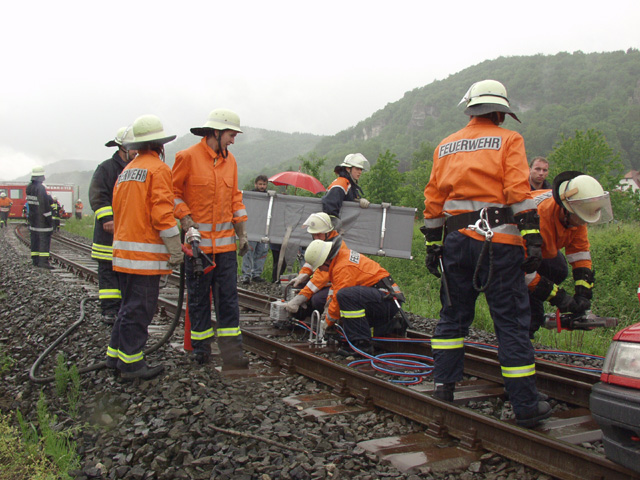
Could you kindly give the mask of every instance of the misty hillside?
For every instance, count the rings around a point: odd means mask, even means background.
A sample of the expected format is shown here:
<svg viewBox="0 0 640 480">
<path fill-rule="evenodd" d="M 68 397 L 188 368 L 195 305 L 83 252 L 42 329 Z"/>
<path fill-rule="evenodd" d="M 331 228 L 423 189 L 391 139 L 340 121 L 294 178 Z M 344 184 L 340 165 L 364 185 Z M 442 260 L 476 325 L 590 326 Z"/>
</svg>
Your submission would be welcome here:
<svg viewBox="0 0 640 480">
<path fill-rule="evenodd" d="M 486 61 L 439 80 L 405 93 L 402 99 L 387 105 L 356 125 L 333 136 L 321 136 L 299 133 L 290 134 L 243 126 L 244 134 L 239 135 L 231 149 L 238 161 L 240 186 L 245 186 L 259 173 L 270 175 L 279 171 L 298 168 L 300 163 L 297 159 L 312 152 L 328 159 L 325 168 L 328 172 L 349 153 L 362 152 L 372 163 L 387 150 L 397 155 L 402 169 L 407 168 L 414 153 L 423 145 L 434 147 L 444 137 L 464 126 L 468 120 L 458 103 L 473 82 L 490 78 L 503 82 L 507 88 L 512 107 L 522 122 L 518 123 L 509 117 L 504 126 L 522 133 L 528 156 L 547 156 L 562 134 L 572 137 L 576 130 L 596 129 L 603 132 L 610 146 L 620 154 L 627 167 L 640 169 L 640 50 L 630 49 L 626 51 L 585 54 L 581 52 L 544 55 L 505 57 Z M 48 165 L 47 183 L 78 183 L 82 198 L 87 197 L 90 178 L 97 162 L 87 171 L 78 170 L 86 167 L 75 162 L 67 168 L 62 161 L 55 164 L 56 174 Z M 167 164 L 173 165 L 175 153 L 197 142 L 199 138 L 188 133 L 167 145 Z"/>
<path fill-rule="evenodd" d="M 611 147 L 620 153 L 625 165 L 640 169 L 640 51 L 631 48 L 626 52 L 617 52 L 585 54 L 581 52 L 516 57 L 501 57 L 495 60 L 486 61 L 428 85 L 405 93 L 402 99 L 388 105 L 353 127 L 321 140 L 316 149 L 317 154 L 328 157 L 328 165 L 332 166 L 339 162 L 347 153 L 359 151 L 373 161 L 388 149 L 398 157 L 401 167 L 408 165 L 413 153 L 424 143 L 435 147 L 443 138 L 464 126 L 469 118 L 463 114 L 464 106 L 456 106 L 473 82 L 485 79 L 499 80 L 506 86 L 512 107 L 522 121 L 521 125 L 509 117 L 504 126 L 522 133 L 528 157 L 547 156 L 562 134 L 572 137 L 576 130 L 596 129 L 602 131 Z"/>
</svg>

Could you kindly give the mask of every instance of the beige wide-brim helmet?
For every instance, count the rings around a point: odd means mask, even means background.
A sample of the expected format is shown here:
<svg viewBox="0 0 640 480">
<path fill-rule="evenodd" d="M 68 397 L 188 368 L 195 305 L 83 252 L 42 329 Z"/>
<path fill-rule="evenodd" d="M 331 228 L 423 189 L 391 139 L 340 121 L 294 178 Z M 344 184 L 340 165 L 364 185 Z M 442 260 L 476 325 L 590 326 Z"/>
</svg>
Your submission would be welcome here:
<svg viewBox="0 0 640 480">
<path fill-rule="evenodd" d="M 557 195 L 567 211 L 576 215 L 585 222 L 593 224 L 604 223 L 609 221 L 613 218 L 612 209 L 610 201 L 609 192 L 604 191 L 600 183 L 594 178 L 588 175 L 581 174 L 569 179 L 558 182 L 557 189 Z"/>
<path fill-rule="evenodd" d="M 205 137 L 212 134 L 214 130 L 232 130 L 241 133 L 243 133 L 240 127 L 240 120 L 238 115 L 234 112 L 230 110 L 221 108 L 211 111 L 205 124 L 201 127 L 195 127 L 190 129 L 192 134 Z"/>
<path fill-rule="evenodd" d="M 133 130 L 131 125 L 126 127 L 120 127 L 115 135 L 114 139 L 108 141 L 105 145 L 107 147 L 118 147 L 123 145 L 127 141 L 131 142 L 134 141 Z"/>
<path fill-rule="evenodd" d="M 507 90 L 501 82 L 494 80 L 483 80 L 472 85 L 459 103 L 466 103 L 466 108 L 464 114 L 472 116 L 479 116 L 494 112 L 500 112 L 507 113 L 520 123 L 520 121 L 514 112 L 510 109 L 510 103 L 507 96 Z"/>
<path fill-rule="evenodd" d="M 157 116 L 150 114 L 139 116 L 132 124 L 133 140 L 129 140 L 125 139 L 123 143 L 124 147 L 130 150 L 138 150 L 144 147 L 157 146 L 165 144 L 174 140 L 177 135 L 167 135 L 164 130 L 162 123 Z"/>
</svg>

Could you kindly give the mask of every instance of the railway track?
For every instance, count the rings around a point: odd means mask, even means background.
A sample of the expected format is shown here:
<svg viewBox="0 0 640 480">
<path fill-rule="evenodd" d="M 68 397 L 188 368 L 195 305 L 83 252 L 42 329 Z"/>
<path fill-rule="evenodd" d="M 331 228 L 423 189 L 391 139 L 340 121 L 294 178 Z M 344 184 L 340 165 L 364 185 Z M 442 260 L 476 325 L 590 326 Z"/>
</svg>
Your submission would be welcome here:
<svg viewBox="0 0 640 480">
<path fill-rule="evenodd" d="M 554 410 L 554 415 L 533 431 L 517 427 L 513 420 L 502 420 L 493 416 L 479 413 L 469 406 L 504 396 L 499 365 L 494 351 L 470 344 L 465 350 L 465 373 L 469 378 L 458 387 L 453 405 L 430 397 L 431 386 L 426 382 L 411 386 L 395 384 L 369 366 L 354 368 L 335 355 L 335 345 L 320 347 L 310 343 L 302 335 L 292 335 L 289 329 L 276 328 L 269 316 L 270 304 L 276 298 L 240 289 L 241 325 L 245 349 L 267 360 L 265 368 L 249 373 L 257 377 L 287 374 L 299 374 L 328 385 L 333 393 L 316 398 L 299 398 L 291 400 L 296 409 L 310 411 L 309 415 L 344 414 L 346 404 L 358 409 L 379 407 L 425 425 L 424 434 L 361 443 L 360 447 L 394 463 L 401 470 L 407 471 L 450 454 L 449 465 L 459 465 L 462 460 L 468 462 L 489 451 L 493 452 L 558 478 L 571 480 L 586 479 L 619 479 L 640 478 L 637 474 L 608 460 L 600 454 L 580 446 L 600 439 L 602 434 L 588 412 L 588 401 L 591 388 L 600 378 L 596 374 L 537 360 L 537 379 L 540 390 L 564 406 Z M 97 266 L 90 256 L 90 246 L 56 233 L 53 238 L 51 251 L 54 266 L 74 273 L 89 283 L 96 283 Z M 377 347 L 383 350 L 431 356 L 429 337 L 421 332 L 409 331 L 407 335 L 411 342 L 397 341 L 378 342 Z M 159 304 L 164 312 L 174 314 L 177 306 L 179 275 L 171 275 L 162 289 Z M 161 338 L 167 315 L 160 315 L 163 319 L 151 334 L 152 338 Z M 29 235 L 24 227 L 17 227 L 16 232 L 23 239 Z M 445 454 L 442 445 L 454 442 L 456 446 Z M 231 371 L 230 375 L 242 375 Z"/>
</svg>

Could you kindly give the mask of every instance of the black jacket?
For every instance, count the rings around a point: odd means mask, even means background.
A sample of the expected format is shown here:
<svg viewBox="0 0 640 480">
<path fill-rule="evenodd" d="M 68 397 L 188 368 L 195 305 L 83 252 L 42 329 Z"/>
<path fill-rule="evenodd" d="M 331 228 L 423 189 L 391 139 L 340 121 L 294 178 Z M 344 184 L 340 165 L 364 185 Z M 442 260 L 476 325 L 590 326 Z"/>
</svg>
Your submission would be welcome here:
<svg viewBox="0 0 640 480">
<path fill-rule="evenodd" d="M 341 208 L 344 201 L 356 201 L 364 196 L 362 190 L 358 184 L 354 182 L 349 173 L 343 170 L 338 175 L 345 178 L 349 181 L 351 187 L 346 194 L 342 188 L 330 188 L 328 192 L 321 198 L 322 206 L 322 210 L 329 215 L 339 217 Z"/>
<path fill-rule="evenodd" d="M 37 232 L 53 232 L 53 223 L 51 205 L 51 199 L 47 192 L 45 187 L 41 181 L 33 179 L 26 189 L 26 194 L 28 206 L 28 221 L 30 226 L 30 230 Z"/>
<path fill-rule="evenodd" d="M 89 199 L 90 205 L 95 214 L 95 221 L 92 251 L 92 257 L 99 260 L 111 260 L 111 255 L 104 256 L 104 247 L 108 247 L 109 252 L 113 242 L 113 234 L 106 232 L 103 228 L 104 223 L 113 221 L 113 212 L 112 208 L 113 194 L 113 189 L 118 177 L 127 164 L 120 156 L 117 150 L 110 159 L 104 161 L 96 168 L 91 181 L 89 189 Z"/>
</svg>

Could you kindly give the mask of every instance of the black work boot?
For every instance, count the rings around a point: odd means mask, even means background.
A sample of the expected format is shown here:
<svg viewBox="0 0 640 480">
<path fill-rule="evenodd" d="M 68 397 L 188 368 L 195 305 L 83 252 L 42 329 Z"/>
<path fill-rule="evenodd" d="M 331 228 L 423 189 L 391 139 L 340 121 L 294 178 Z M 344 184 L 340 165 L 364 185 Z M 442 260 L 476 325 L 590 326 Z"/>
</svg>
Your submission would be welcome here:
<svg viewBox="0 0 640 480">
<path fill-rule="evenodd" d="M 53 268 L 55 267 L 51 266 L 48 260 L 40 260 L 40 261 L 37 266 L 40 268 L 51 270 L 55 269 Z"/>
<path fill-rule="evenodd" d="M 370 341 L 362 340 L 352 342 L 353 346 L 360 351 L 369 355 L 374 355 L 374 348 Z M 337 352 L 337 354 L 343 356 L 347 357 L 359 354 L 359 352 L 353 350 L 349 344 L 344 344 Z"/>
<path fill-rule="evenodd" d="M 435 390 L 433 396 L 441 400 L 449 402 L 453 402 L 454 398 L 455 383 L 445 383 L 443 384 L 435 384 Z"/>
<path fill-rule="evenodd" d="M 242 346 L 242 342 L 240 338 L 236 337 L 218 337 L 218 345 L 223 362 L 223 370 L 227 369 L 231 370 L 236 369 L 247 369 L 249 365 L 249 360 L 245 355 Z"/>
<path fill-rule="evenodd" d="M 202 365 L 210 362 L 211 358 L 211 346 L 208 340 L 200 342 L 194 348 L 194 361 L 199 364 Z"/>
<path fill-rule="evenodd" d="M 516 421 L 517 425 L 527 428 L 531 428 L 535 426 L 543 420 L 547 418 L 551 415 L 551 407 L 548 402 L 544 401 L 539 401 L 537 407 L 530 412 L 524 415 L 516 416 Z"/>
<path fill-rule="evenodd" d="M 132 372 L 122 372 L 121 377 L 125 380 L 133 380 L 137 379 L 146 380 L 152 379 L 164 371 L 164 366 L 161 364 L 151 367 L 145 364 L 142 368 Z"/>
</svg>

